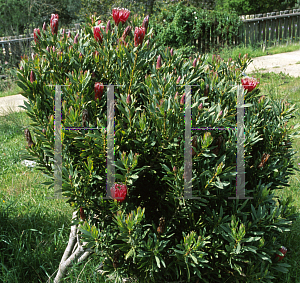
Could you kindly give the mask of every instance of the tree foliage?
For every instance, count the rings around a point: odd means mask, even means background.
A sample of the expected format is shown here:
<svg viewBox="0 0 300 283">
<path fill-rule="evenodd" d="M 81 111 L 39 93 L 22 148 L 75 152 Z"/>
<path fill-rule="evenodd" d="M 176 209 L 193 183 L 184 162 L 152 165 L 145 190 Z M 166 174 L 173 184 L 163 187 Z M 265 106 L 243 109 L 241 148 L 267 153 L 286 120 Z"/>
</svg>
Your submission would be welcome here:
<svg viewBox="0 0 300 283">
<path fill-rule="evenodd" d="M 284 10 L 288 8 L 292 8 L 295 6 L 296 0 L 275 1 L 271 0 L 260 1 L 254 0 L 217 0 L 217 2 L 216 9 L 224 11 L 224 10 L 229 11 L 235 11 L 240 15 L 256 14 L 272 12 L 275 10 L 280 11 Z"/>
<path fill-rule="evenodd" d="M 68 25 L 75 21 L 80 20 L 76 13 L 80 9 L 81 5 L 80 0 L 0 0 L 0 36 L 11 36 L 25 33 L 27 29 L 33 30 L 34 27 L 41 27 L 44 22 L 48 23 L 50 19 L 51 14 L 55 13 L 60 15 L 60 19 L 61 25 Z"/>
</svg>

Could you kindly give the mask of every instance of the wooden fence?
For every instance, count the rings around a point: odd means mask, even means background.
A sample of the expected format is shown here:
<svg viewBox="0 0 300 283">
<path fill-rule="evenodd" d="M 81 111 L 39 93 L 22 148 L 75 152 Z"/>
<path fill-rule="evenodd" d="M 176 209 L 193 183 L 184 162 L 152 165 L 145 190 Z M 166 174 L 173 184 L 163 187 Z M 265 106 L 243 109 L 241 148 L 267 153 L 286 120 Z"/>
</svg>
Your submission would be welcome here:
<svg viewBox="0 0 300 283">
<path fill-rule="evenodd" d="M 203 32 L 201 38 L 195 39 L 191 42 L 196 48 L 199 51 L 203 53 L 210 51 L 212 48 L 228 46 L 236 46 L 242 44 L 246 46 L 251 45 L 260 45 L 266 47 L 274 45 L 278 45 L 296 43 L 296 42 L 300 43 L 300 9 L 293 9 L 284 11 L 261 14 L 243 16 L 239 16 L 243 22 L 237 33 L 231 32 L 230 27 L 222 31 L 217 31 L 217 22 L 207 29 L 203 29 Z"/>
<path fill-rule="evenodd" d="M 279 45 L 300 42 L 300 9 L 294 9 L 292 10 L 288 10 L 263 14 L 243 16 L 240 17 L 243 23 L 239 28 L 238 32 L 232 31 L 230 27 L 225 27 L 221 29 L 217 29 L 218 24 L 217 20 L 209 27 L 203 27 L 202 35 L 201 38 L 196 38 L 190 43 L 203 53 L 210 51 L 212 48 L 228 46 L 236 46 L 241 44 L 248 45 L 260 45 L 266 47 L 273 45 Z M 0 72 L 8 66 L 11 67 L 17 67 L 21 58 L 25 54 L 31 57 L 32 49 L 29 45 L 33 39 L 33 33 L 29 36 L 21 35 L 17 37 L 10 37 L 0 38 Z M 75 31 L 79 29 L 81 25 L 77 24 L 71 31 Z"/>
<path fill-rule="evenodd" d="M 30 57 L 33 51 L 31 47 L 31 42 L 34 40 L 33 33 L 28 35 L 24 35 L 5 37 L 0 37 L 0 75 L 4 73 L 6 69 L 13 67 L 18 67 L 21 57 L 22 56 L 26 55 Z M 75 28 L 65 30 L 66 33 L 70 31 L 75 32 L 80 28 L 80 24 L 75 24 Z"/>
</svg>

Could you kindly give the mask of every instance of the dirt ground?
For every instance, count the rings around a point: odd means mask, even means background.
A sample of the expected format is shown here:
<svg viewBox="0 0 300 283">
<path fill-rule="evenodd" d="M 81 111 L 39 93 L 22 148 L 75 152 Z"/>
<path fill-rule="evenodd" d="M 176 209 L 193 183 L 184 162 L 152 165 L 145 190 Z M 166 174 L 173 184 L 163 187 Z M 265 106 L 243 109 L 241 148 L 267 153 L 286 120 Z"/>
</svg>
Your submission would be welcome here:
<svg viewBox="0 0 300 283">
<path fill-rule="evenodd" d="M 247 75 L 253 74 L 257 71 L 262 72 L 271 72 L 278 73 L 282 72 L 291 76 L 296 77 L 300 77 L 300 50 L 286 53 L 282 53 L 273 55 L 269 55 L 255 58 L 253 58 L 253 62 L 250 64 L 246 70 Z"/>
</svg>

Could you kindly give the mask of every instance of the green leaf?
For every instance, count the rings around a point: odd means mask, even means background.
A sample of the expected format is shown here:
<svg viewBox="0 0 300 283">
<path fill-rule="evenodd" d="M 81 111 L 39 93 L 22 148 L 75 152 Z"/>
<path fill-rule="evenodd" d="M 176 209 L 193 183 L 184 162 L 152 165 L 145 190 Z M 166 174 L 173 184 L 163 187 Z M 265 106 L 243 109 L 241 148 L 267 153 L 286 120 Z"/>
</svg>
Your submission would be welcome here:
<svg viewBox="0 0 300 283">
<path fill-rule="evenodd" d="M 160 262 L 159 258 L 155 255 L 155 257 L 158 268 L 161 268 L 160 263 Z"/>
</svg>

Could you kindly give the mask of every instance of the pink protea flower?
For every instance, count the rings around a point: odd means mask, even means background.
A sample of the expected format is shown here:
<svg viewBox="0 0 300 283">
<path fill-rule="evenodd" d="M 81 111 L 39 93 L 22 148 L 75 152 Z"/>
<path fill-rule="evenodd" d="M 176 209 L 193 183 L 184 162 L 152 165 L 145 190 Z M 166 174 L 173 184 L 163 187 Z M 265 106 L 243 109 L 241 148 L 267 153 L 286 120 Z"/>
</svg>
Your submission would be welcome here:
<svg viewBox="0 0 300 283">
<path fill-rule="evenodd" d="M 117 183 L 109 190 L 111 190 L 111 194 L 113 198 L 113 199 L 117 199 L 118 202 L 123 202 L 125 200 L 127 193 L 127 186 L 124 184 L 117 184 Z"/>
<path fill-rule="evenodd" d="M 134 37 L 135 47 L 142 43 L 145 36 L 145 28 L 143 27 L 139 28 L 137 27 L 135 28 Z"/>
<path fill-rule="evenodd" d="M 161 61 L 161 55 L 159 55 L 157 61 L 156 69 L 158 69 L 162 66 Z"/>
<path fill-rule="evenodd" d="M 45 32 L 46 30 L 46 23 L 44 21 L 43 28 L 42 28 Z"/>
<path fill-rule="evenodd" d="M 50 25 L 53 36 L 55 34 L 57 34 L 58 30 L 58 22 L 59 18 L 58 14 L 52 14 L 51 16 Z"/>
<path fill-rule="evenodd" d="M 104 90 L 104 88 L 103 83 L 97 82 L 96 82 L 94 86 L 95 100 L 97 100 L 97 99 L 101 100 Z"/>
<path fill-rule="evenodd" d="M 244 88 L 246 90 L 249 92 L 251 92 L 259 83 L 255 78 L 245 77 L 246 78 L 242 78 L 241 81 Z"/>
<path fill-rule="evenodd" d="M 94 27 L 94 37 L 96 41 L 102 43 L 103 37 L 99 26 L 95 26 L 97 27 Z"/>
<path fill-rule="evenodd" d="M 35 80 L 35 73 L 32 71 L 31 70 L 30 77 L 30 81 L 32 84 Z"/>
<path fill-rule="evenodd" d="M 106 27 L 106 35 L 108 32 L 109 31 L 113 30 L 111 29 L 111 25 L 110 20 L 109 20 Z"/>
<path fill-rule="evenodd" d="M 112 15 L 116 25 L 117 25 L 117 27 L 121 20 L 122 24 L 124 24 L 126 22 L 130 14 L 130 11 L 127 9 L 121 8 L 123 9 L 118 8 L 114 8 L 113 10 L 112 8 Z"/>
<path fill-rule="evenodd" d="M 122 35 L 122 39 L 125 40 L 127 36 L 128 36 L 131 31 L 132 27 L 131 26 L 127 26 Z"/>
<path fill-rule="evenodd" d="M 41 35 L 40 30 L 41 29 L 38 28 L 34 29 L 34 40 L 37 45 L 39 42 L 39 38 Z"/>
<path fill-rule="evenodd" d="M 275 257 L 278 261 L 281 261 L 285 256 L 287 252 L 287 248 L 283 246 L 281 246 L 280 250 L 279 248 L 279 253 L 280 251 L 283 255 L 284 256 L 276 254 Z"/>
<path fill-rule="evenodd" d="M 142 24 L 142 28 L 143 26 L 145 28 L 145 32 L 147 32 L 147 30 L 149 22 L 149 15 L 147 15 L 144 19 Z"/>
</svg>

